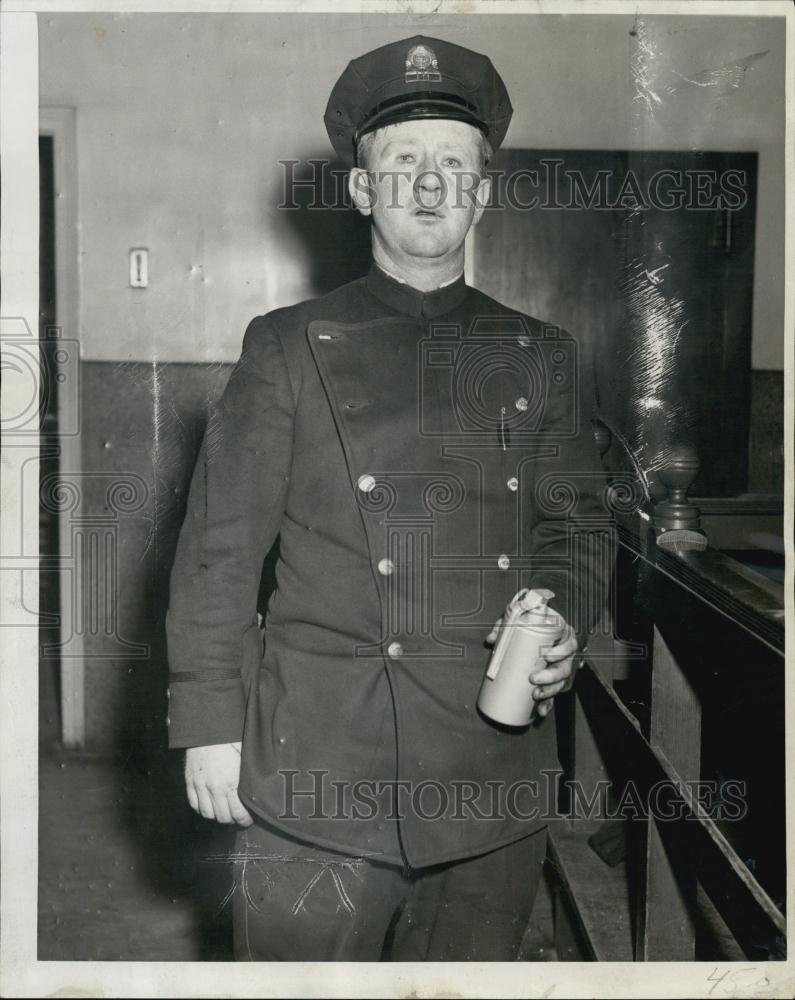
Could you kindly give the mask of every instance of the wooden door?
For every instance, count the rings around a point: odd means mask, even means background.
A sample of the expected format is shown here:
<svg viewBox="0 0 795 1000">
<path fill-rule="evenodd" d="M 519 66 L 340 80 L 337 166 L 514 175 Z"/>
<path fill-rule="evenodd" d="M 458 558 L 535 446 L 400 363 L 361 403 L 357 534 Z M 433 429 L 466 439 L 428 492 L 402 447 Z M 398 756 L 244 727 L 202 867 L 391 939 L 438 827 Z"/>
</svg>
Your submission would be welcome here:
<svg viewBox="0 0 795 1000">
<path fill-rule="evenodd" d="M 655 453 L 665 444 L 688 439 L 698 450 L 702 467 L 691 493 L 706 496 L 728 496 L 747 490 L 747 456 L 750 398 L 750 352 L 757 155 L 753 153 L 643 152 L 576 150 L 503 150 L 496 161 L 492 205 L 473 234 L 473 283 L 499 300 L 568 330 L 592 354 L 604 416 L 624 433 L 646 469 L 653 469 Z"/>
</svg>

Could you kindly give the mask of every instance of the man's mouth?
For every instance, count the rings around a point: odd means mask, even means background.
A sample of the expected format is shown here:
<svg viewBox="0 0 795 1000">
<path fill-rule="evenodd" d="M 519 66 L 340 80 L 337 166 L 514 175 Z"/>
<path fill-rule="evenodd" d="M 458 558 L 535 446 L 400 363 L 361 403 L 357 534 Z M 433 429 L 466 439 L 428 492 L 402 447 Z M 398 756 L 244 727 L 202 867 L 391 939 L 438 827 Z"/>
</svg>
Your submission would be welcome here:
<svg viewBox="0 0 795 1000">
<path fill-rule="evenodd" d="M 419 207 L 414 210 L 415 217 L 422 218 L 426 218 L 441 219 L 441 213 L 436 209 Z"/>
</svg>

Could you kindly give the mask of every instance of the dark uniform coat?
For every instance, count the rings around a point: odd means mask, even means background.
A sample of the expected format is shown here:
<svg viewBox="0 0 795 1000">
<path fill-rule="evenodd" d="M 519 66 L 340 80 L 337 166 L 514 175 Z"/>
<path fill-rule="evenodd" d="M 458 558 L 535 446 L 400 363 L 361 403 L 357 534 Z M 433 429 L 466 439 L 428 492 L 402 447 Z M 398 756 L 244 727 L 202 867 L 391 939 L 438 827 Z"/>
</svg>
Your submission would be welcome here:
<svg viewBox="0 0 795 1000">
<path fill-rule="evenodd" d="M 370 274 L 325 296 L 254 319 L 246 331 L 242 353 L 209 425 L 195 471 L 173 571 L 167 624 L 170 666 L 170 744 L 178 748 L 243 740 L 239 796 L 249 808 L 283 830 L 318 844 L 418 867 L 474 855 L 529 834 L 542 826 L 557 759 L 553 716 L 521 729 L 500 728 L 480 715 L 475 704 L 490 652 L 484 640 L 511 597 L 523 586 L 546 586 L 557 594 L 552 603 L 577 630 L 581 648 L 604 603 L 612 561 L 605 539 L 604 477 L 590 422 L 595 408 L 590 370 L 569 335 L 502 306 L 460 280 L 428 294 L 399 283 L 374 266 Z M 278 534 L 280 553 L 262 641 L 255 611 L 263 560 Z"/>
</svg>

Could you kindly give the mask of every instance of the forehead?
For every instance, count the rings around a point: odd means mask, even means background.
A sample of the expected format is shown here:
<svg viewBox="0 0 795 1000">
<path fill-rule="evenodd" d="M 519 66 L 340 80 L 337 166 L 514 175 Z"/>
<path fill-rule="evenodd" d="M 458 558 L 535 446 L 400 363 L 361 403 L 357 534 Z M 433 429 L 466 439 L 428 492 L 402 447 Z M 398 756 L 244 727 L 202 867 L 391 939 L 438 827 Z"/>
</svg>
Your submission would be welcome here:
<svg viewBox="0 0 795 1000">
<path fill-rule="evenodd" d="M 431 146 L 448 146 L 453 145 L 477 152 L 481 140 L 479 131 L 469 124 L 449 119 L 420 119 L 389 125 L 375 131 L 373 135 L 373 152 L 380 152 L 392 143 Z"/>
</svg>

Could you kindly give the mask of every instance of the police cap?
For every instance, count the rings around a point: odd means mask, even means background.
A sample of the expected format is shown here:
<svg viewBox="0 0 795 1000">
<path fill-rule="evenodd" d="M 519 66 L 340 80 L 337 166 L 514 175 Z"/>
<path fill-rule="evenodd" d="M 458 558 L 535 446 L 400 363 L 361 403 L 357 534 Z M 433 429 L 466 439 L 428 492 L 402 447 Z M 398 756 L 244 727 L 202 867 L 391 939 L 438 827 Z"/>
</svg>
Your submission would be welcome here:
<svg viewBox="0 0 795 1000">
<path fill-rule="evenodd" d="M 513 111 L 505 85 L 488 57 L 466 48 L 435 38 L 416 36 L 380 47 L 350 62 L 334 86 L 324 116 L 325 125 L 334 149 L 348 165 L 354 164 L 356 145 L 363 134 L 389 124 L 425 118 L 446 118 L 465 122 L 482 130 L 494 152 L 504 139 Z"/>
</svg>

